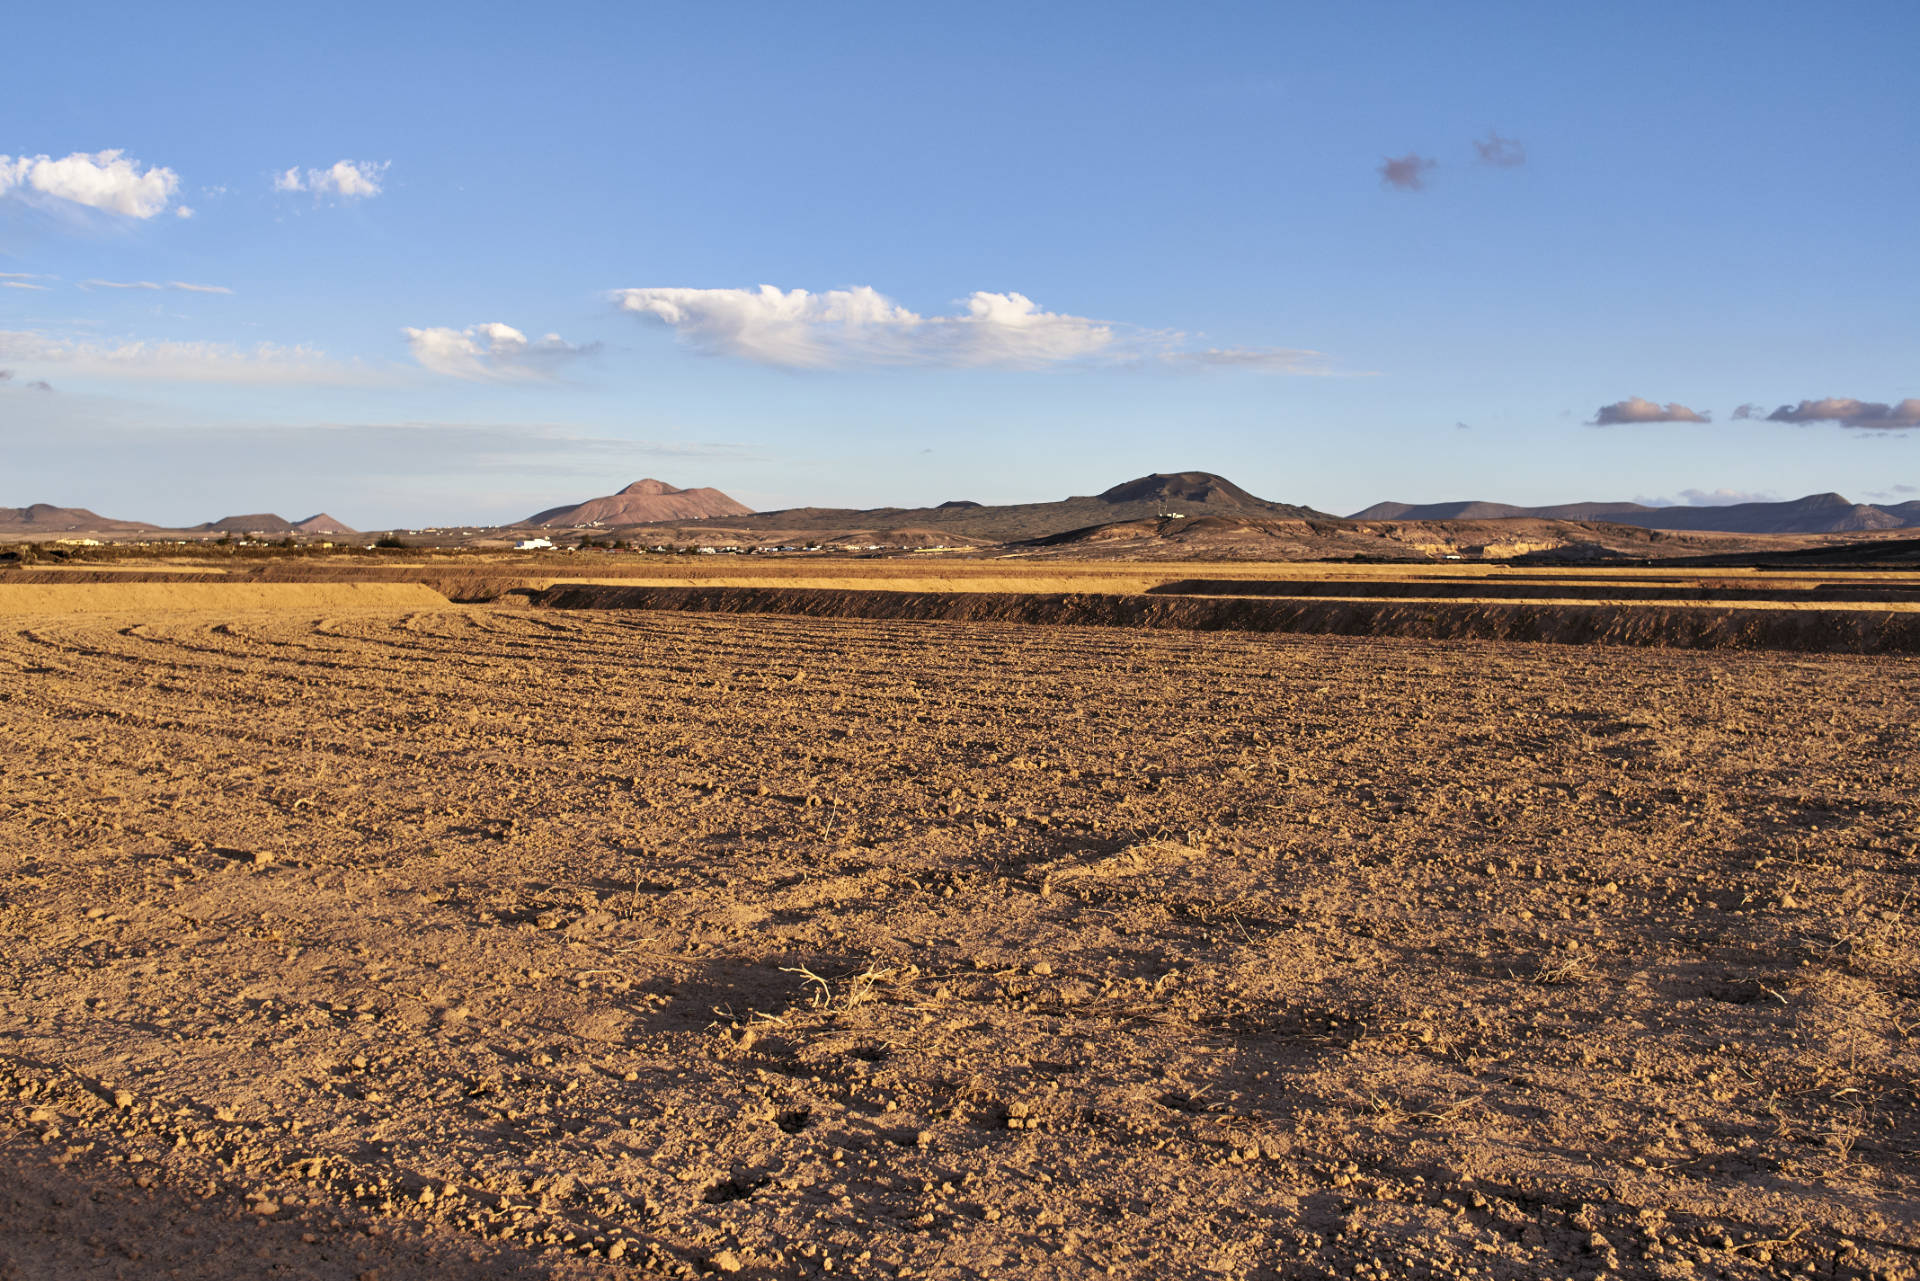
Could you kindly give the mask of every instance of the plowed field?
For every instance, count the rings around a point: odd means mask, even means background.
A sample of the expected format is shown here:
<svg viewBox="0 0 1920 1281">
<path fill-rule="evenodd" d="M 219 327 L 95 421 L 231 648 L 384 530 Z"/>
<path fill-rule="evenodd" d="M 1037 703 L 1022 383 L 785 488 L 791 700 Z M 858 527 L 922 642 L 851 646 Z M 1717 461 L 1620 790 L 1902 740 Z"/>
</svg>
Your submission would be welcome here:
<svg viewBox="0 0 1920 1281">
<path fill-rule="evenodd" d="M 9 616 L 0 639 L 0 1277 L 890 1277 L 1911 1276 L 1920 1253 L 1920 933 L 1915 926 L 1920 667 L 1911 659 L 928 622 L 518 609 L 342 610 L 337 613 Z"/>
</svg>

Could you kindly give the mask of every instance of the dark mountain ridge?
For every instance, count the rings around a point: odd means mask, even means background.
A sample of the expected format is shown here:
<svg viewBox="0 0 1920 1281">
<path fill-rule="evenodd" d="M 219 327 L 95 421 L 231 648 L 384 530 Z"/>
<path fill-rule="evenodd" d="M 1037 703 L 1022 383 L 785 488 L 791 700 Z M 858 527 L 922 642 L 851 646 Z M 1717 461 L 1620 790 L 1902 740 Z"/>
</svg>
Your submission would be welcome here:
<svg viewBox="0 0 1920 1281">
<path fill-rule="evenodd" d="M 190 527 L 188 532 L 213 532 L 239 534 L 290 534 L 297 531 L 294 523 L 273 513 L 255 513 L 232 516 Z"/>
<path fill-rule="evenodd" d="M 1355 520 L 1438 520 L 1527 518 L 1580 521 L 1603 521 L 1652 529 L 1700 532 L 1812 534 L 1874 531 L 1920 525 L 1920 501 L 1888 506 L 1857 504 L 1839 494 L 1828 492 L 1780 502 L 1755 502 L 1717 506 L 1651 506 L 1635 503 L 1588 502 L 1532 507 L 1473 501 L 1426 504 L 1380 502 L 1350 516 Z"/>
<path fill-rule="evenodd" d="M 1097 495 L 1081 495 L 1050 502 L 998 505 L 984 505 L 956 500 L 932 507 L 855 509 L 809 507 L 762 512 L 713 522 L 728 529 L 832 532 L 854 528 L 929 527 L 976 539 L 998 542 L 1024 541 L 1115 522 L 1163 516 L 1171 512 L 1194 517 L 1213 515 L 1275 519 L 1339 520 L 1334 516 L 1308 507 L 1274 502 L 1253 495 L 1222 477 L 1202 470 L 1164 474 L 1156 473 L 1121 483 Z"/>
</svg>

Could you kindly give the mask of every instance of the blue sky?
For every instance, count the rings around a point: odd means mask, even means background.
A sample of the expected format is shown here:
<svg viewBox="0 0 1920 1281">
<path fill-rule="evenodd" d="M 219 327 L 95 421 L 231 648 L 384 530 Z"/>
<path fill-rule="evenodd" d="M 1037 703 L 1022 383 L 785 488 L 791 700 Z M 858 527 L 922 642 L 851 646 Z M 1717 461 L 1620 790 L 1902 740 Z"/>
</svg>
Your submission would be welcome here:
<svg viewBox="0 0 1920 1281">
<path fill-rule="evenodd" d="M 1920 6 L 1895 4 L 1442 5 L 325 5 L 36 5 L 9 17 L 12 59 L 0 99 L 0 506 L 47 500 L 150 521 L 197 521 L 239 510 L 326 511 L 361 526 L 507 519 L 647 476 L 720 487 L 753 505 L 1032 501 L 1094 491 L 1149 470 L 1214 469 L 1264 496 L 1345 512 L 1381 499 L 1703 499 L 1839 490 L 1858 500 L 1906 499 L 1920 483 L 1920 124 L 1910 85 Z"/>
</svg>

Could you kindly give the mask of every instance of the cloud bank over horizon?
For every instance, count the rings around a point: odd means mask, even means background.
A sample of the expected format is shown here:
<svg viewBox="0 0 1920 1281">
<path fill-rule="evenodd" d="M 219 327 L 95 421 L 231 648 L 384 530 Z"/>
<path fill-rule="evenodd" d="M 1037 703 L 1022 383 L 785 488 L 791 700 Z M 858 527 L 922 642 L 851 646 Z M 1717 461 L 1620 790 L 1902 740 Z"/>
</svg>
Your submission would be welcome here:
<svg viewBox="0 0 1920 1281">
<path fill-rule="evenodd" d="M 1117 339 L 1113 325 L 1088 318 L 1044 311 L 1023 294 L 977 291 L 968 297 L 964 314 L 920 316 L 868 286 L 819 292 L 762 285 L 758 289 L 632 288 L 612 291 L 619 310 L 672 330 L 691 348 L 709 354 L 724 354 L 778 367 L 819 369 L 863 365 L 905 365 L 1038 367 L 1084 358 L 1111 348 Z"/>
<path fill-rule="evenodd" d="M 1185 335 L 1045 310 L 1021 292 L 974 291 L 963 302 L 964 310 L 944 315 L 922 315 L 867 286 L 817 292 L 763 285 L 756 289 L 663 287 L 618 289 L 609 294 L 619 311 L 671 331 L 692 350 L 788 369 L 838 369 L 864 366 L 1037 369 L 1096 365 L 1228 368 L 1287 373 L 1322 373 L 1322 353 L 1306 349 L 1245 347 L 1193 348 Z"/>
</svg>

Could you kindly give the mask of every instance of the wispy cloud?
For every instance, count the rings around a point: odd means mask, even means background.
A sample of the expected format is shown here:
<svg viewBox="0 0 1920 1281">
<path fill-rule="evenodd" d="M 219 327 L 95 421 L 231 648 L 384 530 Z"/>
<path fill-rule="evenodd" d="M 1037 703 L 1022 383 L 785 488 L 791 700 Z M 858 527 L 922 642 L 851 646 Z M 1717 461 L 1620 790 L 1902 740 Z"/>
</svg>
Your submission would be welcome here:
<svg viewBox="0 0 1920 1281">
<path fill-rule="evenodd" d="M 1328 372 L 1326 358 L 1322 352 L 1306 349 L 1262 348 L 1235 347 L 1163 352 L 1160 358 L 1171 364 L 1197 367 L 1235 369 L 1296 374 L 1316 374 Z"/>
<path fill-rule="evenodd" d="M 116 343 L 66 338 L 37 331 L 0 331 L 0 358 L 21 365 L 51 365 L 85 376 L 173 382 L 295 385 L 341 385 L 383 381 L 382 373 L 332 359 L 311 347 L 262 343 L 249 347 L 210 341 L 157 341 L 129 340 Z"/>
<path fill-rule="evenodd" d="M 0 196 L 28 193 L 138 219 L 150 219 L 166 209 L 179 187 L 179 178 L 173 170 L 159 166 L 144 169 L 117 149 L 88 154 L 76 152 L 58 160 L 46 155 L 14 157 L 0 154 Z"/>
<path fill-rule="evenodd" d="M 91 278 L 77 283 L 82 290 L 99 289 L 153 291 L 168 289 L 205 294 L 230 295 L 235 291 L 225 286 L 198 284 L 181 281 L 172 281 L 164 284 L 152 281 L 114 281 L 97 278 Z"/>
<path fill-rule="evenodd" d="M 921 315 L 868 286 L 819 292 L 762 285 L 758 289 L 634 288 L 615 290 L 609 295 L 621 311 L 675 333 L 683 343 L 704 354 L 731 356 L 785 369 L 823 369 L 867 366 L 1036 369 L 1082 365 L 1236 368 L 1291 373 L 1324 373 L 1320 352 L 1277 348 L 1195 348 L 1184 334 L 1139 329 L 1104 320 L 1045 310 L 1024 294 L 976 291 L 953 314 Z"/>
<path fill-rule="evenodd" d="M 43 292 L 48 291 L 48 286 L 25 280 L 0 280 L 0 287 Z"/>
<path fill-rule="evenodd" d="M 1669 422 L 1708 423 L 1711 417 L 1678 403 L 1659 404 L 1636 396 L 1601 407 L 1589 424 L 1600 426 Z"/>
<path fill-rule="evenodd" d="M 1734 420 L 1746 420 L 1765 416 L 1764 406 L 1750 402 L 1741 404 L 1734 409 L 1729 417 Z"/>
<path fill-rule="evenodd" d="M 1424 189 L 1427 175 L 1438 166 L 1438 161 L 1410 152 L 1404 156 L 1387 158 L 1379 165 L 1377 170 L 1384 186 L 1403 191 L 1419 191 Z"/>
<path fill-rule="evenodd" d="M 1515 139 L 1503 137 L 1497 130 L 1489 130 L 1487 138 L 1473 142 L 1479 163 L 1497 167 L 1518 167 L 1526 164 L 1527 156 L 1524 144 Z"/>
<path fill-rule="evenodd" d="M 57 280 L 59 276 L 39 273 L 9 272 L 0 272 L 0 280 Z"/>
<path fill-rule="evenodd" d="M 275 175 L 272 185 L 274 190 L 282 192 L 310 192 L 316 195 L 329 195 L 344 199 L 364 199 L 380 195 L 383 189 L 384 178 L 390 162 L 351 161 L 343 159 L 324 169 L 291 167 Z"/>
<path fill-rule="evenodd" d="M 1898 430 L 1920 427 L 1920 398 L 1908 398 L 1894 404 L 1868 402 L 1850 398 L 1825 398 L 1814 400 L 1803 400 L 1794 405 L 1782 405 L 1766 416 L 1766 421 L 1797 424 L 1832 422 L 1843 427 Z"/>
<path fill-rule="evenodd" d="M 531 341 L 522 332 L 505 324 L 496 322 L 472 326 L 462 330 L 444 327 L 403 329 L 413 356 L 423 367 L 441 374 L 477 381 L 510 381 L 552 377 L 559 365 L 597 350 L 598 344 L 572 345 L 552 333 Z"/>
</svg>

